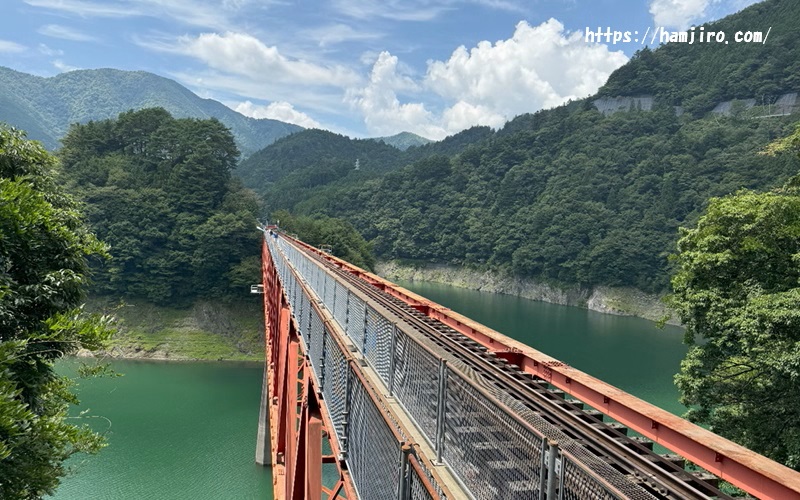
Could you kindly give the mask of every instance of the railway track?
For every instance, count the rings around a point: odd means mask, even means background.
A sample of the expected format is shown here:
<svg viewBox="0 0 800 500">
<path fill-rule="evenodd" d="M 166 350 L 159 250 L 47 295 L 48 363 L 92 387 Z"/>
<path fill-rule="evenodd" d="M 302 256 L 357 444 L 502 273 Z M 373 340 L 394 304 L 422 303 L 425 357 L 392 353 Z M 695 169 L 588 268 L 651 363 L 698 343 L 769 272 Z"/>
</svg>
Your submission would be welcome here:
<svg viewBox="0 0 800 500">
<path fill-rule="evenodd" d="M 394 297 L 316 254 L 297 246 L 299 250 L 336 276 L 403 320 L 434 345 L 471 369 L 480 378 L 479 382 L 507 395 L 545 421 L 562 446 L 579 447 L 582 452 L 605 464 L 643 489 L 641 498 L 671 499 L 709 498 L 732 499 L 716 487 L 713 476 L 709 478 L 685 470 L 685 461 L 677 455 L 661 455 L 653 451 L 653 443 L 645 438 L 628 436 L 626 428 L 617 422 L 605 422 L 601 413 L 592 409 L 585 409 L 583 402 L 566 398 L 564 393 L 549 386 L 546 381 L 530 376 L 504 360 L 495 356 L 480 344 L 440 322 L 425 315 L 399 299 Z"/>
</svg>

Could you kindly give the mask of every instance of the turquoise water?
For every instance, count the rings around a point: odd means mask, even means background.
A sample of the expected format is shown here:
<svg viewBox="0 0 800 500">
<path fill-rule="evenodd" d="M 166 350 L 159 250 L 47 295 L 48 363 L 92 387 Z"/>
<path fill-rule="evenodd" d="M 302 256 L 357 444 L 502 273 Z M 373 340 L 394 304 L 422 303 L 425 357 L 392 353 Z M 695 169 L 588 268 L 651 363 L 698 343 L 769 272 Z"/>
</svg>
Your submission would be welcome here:
<svg viewBox="0 0 800 500">
<path fill-rule="evenodd" d="M 256 435 L 263 373 L 259 364 L 114 361 L 113 366 L 123 377 L 81 380 L 78 392 L 82 402 L 81 409 L 89 409 L 94 418 L 88 420 L 96 430 L 107 433 L 108 447 L 95 456 L 74 457 L 69 463 L 74 472 L 64 480 L 53 498 L 60 500 L 116 499 L 271 499 L 271 477 L 268 470 L 254 463 Z M 61 368 L 68 372 L 74 370 L 74 363 L 68 362 Z"/>
<path fill-rule="evenodd" d="M 574 307 L 556 305 L 505 295 L 481 292 L 427 282 L 397 282 L 402 286 L 454 310 L 636 396 L 676 414 L 681 414 L 686 410 L 678 401 L 678 392 L 672 380 L 688 348 L 682 343 L 683 329 L 671 325 L 659 330 L 653 322 L 638 318 L 609 315 Z"/>
<path fill-rule="evenodd" d="M 254 464 L 255 444 L 263 367 L 257 364 L 114 361 L 113 366 L 123 377 L 82 380 L 78 389 L 83 404 L 79 410 L 89 409 L 93 428 L 107 433 L 109 446 L 96 456 L 82 456 L 69 462 L 74 472 L 65 479 L 54 498 L 60 500 L 271 499 L 271 471 Z M 431 283 L 407 282 L 403 286 L 534 347 L 573 366 L 676 414 L 682 412 L 672 380 L 686 351 L 680 328 L 670 327 L 660 330 L 647 320 L 601 314 L 583 309 L 548 304 L 510 296 L 478 292 Z M 66 362 L 61 369 L 74 371 L 74 363 Z"/>
</svg>

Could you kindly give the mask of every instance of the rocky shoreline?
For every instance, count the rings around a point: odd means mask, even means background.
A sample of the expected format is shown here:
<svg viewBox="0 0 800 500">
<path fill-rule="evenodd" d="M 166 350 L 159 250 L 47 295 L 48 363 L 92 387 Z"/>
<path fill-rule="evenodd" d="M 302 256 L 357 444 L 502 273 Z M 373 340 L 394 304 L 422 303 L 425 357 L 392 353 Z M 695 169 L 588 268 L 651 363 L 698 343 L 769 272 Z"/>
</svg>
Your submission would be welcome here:
<svg viewBox="0 0 800 500">
<path fill-rule="evenodd" d="M 389 280 L 424 281 L 440 283 L 475 290 L 513 295 L 556 304 L 583 307 L 595 311 L 609 314 L 639 317 L 657 322 L 669 314 L 669 310 L 663 302 L 661 296 L 646 293 L 633 288 L 596 287 L 589 288 L 561 286 L 513 277 L 499 275 L 495 273 L 439 264 L 417 265 L 409 265 L 394 261 L 381 261 L 376 266 L 377 274 Z M 679 325 L 677 319 L 671 318 L 667 324 Z"/>
</svg>

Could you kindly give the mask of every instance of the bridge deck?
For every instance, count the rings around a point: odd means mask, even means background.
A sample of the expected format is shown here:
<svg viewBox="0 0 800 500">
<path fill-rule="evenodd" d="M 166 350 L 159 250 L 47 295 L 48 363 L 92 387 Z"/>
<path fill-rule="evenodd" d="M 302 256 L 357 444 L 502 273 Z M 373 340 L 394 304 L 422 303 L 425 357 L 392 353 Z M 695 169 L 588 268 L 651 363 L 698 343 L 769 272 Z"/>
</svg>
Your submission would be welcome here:
<svg viewBox="0 0 800 500">
<path fill-rule="evenodd" d="M 297 497 L 298 464 L 310 457 L 298 446 L 287 446 L 287 441 L 307 446 L 322 432 L 333 453 L 326 461 L 337 466 L 337 479 L 327 491 L 331 499 L 348 490 L 347 497 L 374 498 L 727 498 L 707 476 L 686 471 L 682 462 L 652 453 L 652 440 L 626 436 L 629 427 L 694 461 L 710 471 L 763 498 L 800 498 L 798 474 L 631 396 L 453 312 L 293 239 L 268 235 L 264 249 L 265 297 L 270 367 L 271 409 L 273 462 L 277 467 L 276 497 Z M 309 408 L 319 410 L 320 428 L 309 434 L 302 421 Z M 287 372 L 293 372 L 303 390 L 288 390 Z M 294 348 L 299 354 L 293 363 L 286 354 Z M 303 473 L 317 474 L 304 462 Z M 604 422 L 602 413 L 617 421 Z M 289 341 L 279 338 L 284 331 Z"/>
</svg>

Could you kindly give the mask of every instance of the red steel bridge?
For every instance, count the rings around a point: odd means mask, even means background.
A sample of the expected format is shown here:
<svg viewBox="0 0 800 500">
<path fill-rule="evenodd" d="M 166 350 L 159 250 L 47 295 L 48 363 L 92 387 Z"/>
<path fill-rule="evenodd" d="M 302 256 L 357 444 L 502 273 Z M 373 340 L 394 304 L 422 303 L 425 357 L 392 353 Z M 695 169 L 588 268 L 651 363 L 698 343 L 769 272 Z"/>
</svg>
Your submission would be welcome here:
<svg viewBox="0 0 800 500">
<path fill-rule="evenodd" d="M 265 228 L 262 260 L 266 342 L 266 364 L 256 461 L 272 467 L 275 499 L 505 499 L 657 499 L 733 498 L 722 482 L 729 482 L 757 499 L 800 499 L 800 474 L 654 406 L 461 315 L 273 229 Z"/>
</svg>

